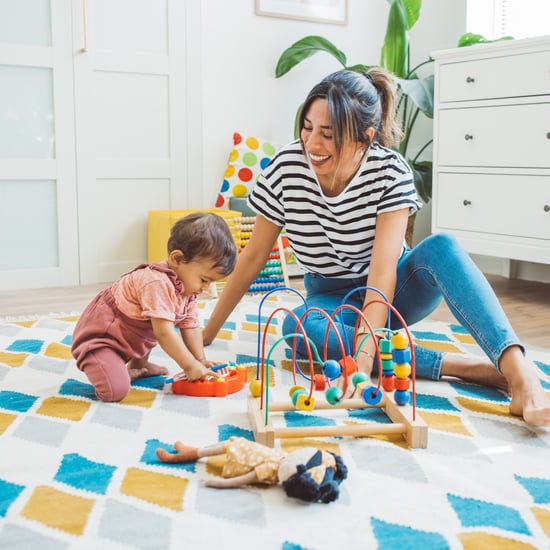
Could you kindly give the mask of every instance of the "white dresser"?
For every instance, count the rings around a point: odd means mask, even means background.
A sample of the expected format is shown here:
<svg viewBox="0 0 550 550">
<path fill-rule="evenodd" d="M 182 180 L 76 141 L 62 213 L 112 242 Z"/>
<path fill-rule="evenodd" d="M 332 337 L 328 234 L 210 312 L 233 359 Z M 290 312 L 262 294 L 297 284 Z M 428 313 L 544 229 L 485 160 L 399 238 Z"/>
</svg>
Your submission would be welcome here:
<svg viewBox="0 0 550 550">
<path fill-rule="evenodd" d="M 469 253 L 518 260 L 550 264 L 550 37 L 507 41 L 435 52 L 434 143 L 434 169 L 432 219 L 432 231 L 453 233 Z"/>
</svg>

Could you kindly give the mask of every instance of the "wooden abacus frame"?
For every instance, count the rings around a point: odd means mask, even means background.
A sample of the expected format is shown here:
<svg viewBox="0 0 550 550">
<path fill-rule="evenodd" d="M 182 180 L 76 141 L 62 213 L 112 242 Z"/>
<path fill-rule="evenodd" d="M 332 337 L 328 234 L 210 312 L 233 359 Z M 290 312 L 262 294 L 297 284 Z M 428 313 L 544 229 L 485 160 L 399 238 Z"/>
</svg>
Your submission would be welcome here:
<svg viewBox="0 0 550 550">
<path fill-rule="evenodd" d="M 427 448 L 428 426 L 418 414 L 414 415 L 411 405 L 397 405 L 392 394 L 380 389 L 383 394 L 381 402 L 377 405 L 369 405 L 361 398 L 345 399 L 336 405 L 331 405 L 325 400 L 316 399 L 315 408 L 320 410 L 325 409 L 354 409 L 381 408 L 393 423 L 391 424 L 362 424 L 339 426 L 281 427 L 273 427 L 272 413 L 297 410 L 290 402 L 273 402 L 268 404 L 268 420 L 266 425 L 265 419 L 265 403 L 262 409 L 260 397 L 248 396 L 248 414 L 256 441 L 272 448 L 275 444 L 275 439 L 292 438 L 342 436 L 363 437 L 377 435 L 402 434 L 410 448 Z"/>
</svg>

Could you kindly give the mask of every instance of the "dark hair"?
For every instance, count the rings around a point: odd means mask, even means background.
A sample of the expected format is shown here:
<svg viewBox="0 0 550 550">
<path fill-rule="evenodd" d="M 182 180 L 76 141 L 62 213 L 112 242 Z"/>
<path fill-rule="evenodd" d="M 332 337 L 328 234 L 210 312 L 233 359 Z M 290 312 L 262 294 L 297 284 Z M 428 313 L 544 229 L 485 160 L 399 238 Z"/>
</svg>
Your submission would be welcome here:
<svg viewBox="0 0 550 550">
<path fill-rule="evenodd" d="M 402 134 L 400 129 L 395 119 L 395 84 L 392 75 L 383 68 L 371 68 L 367 73 L 360 73 L 348 70 L 340 70 L 327 76 L 310 91 L 302 107 L 299 117 L 299 127 L 300 133 L 304 126 L 304 121 L 313 101 L 320 98 L 327 101 L 336 151 L 340 154 L 345 143 L 349 141 L 365 143 L 368 149 L 370 143 L 364 131 L 372 127 L 375 131 L 373 141 L 377 141 L 384 146 L 391 147 Z"/>
<path fill-rule="evenodd" d="M 326 468 L 324 476 L 320 483 L 314 480 L 309 471 L 311 467 L 319 466 L 322 462 L 322 451 L 317 451 L 306 464 L 301 464 L 297 465 L 296 472 L 283 482 L 282 486 L 287 496 L 300 499 L 306 502 L 315 502 L 328 503 L 337 500 L 339 493 L 339 486 L 343 480 L 347 478 L 348 470 L 341 457 L 334 453 L 327 451 L 335 458 L 335 468 Z"/>
<path fill-rule="evenodd" d="M 186 264 L 197 259 L 211 259 L 214 263 L 214 268 L 219 268 L 223 274 L 227 276 L 234 270 L 237 259 L 237 251 L 235 242 L 228 225 L 222 217 L 210 212 L 194 212 L 178 220 L 172 228 L 168 242 L 168 254 L 175 250 L 179 250 L 184 254 Z"/>
</svg>

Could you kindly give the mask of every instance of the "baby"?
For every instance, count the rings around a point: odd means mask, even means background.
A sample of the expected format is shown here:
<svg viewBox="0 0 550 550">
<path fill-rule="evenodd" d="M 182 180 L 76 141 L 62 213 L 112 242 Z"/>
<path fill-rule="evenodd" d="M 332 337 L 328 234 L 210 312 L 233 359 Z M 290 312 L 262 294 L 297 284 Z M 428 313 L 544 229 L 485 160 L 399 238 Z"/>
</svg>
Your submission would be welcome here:
<svg viewBox="0 0 550 550">
<path fill-rule="evenodd" d="M 217 214 L 196 212 L 181 219 L 173 226 L 168 242 L 168 258 L 165 262 L 143 264 L 121 277 L 97 296 L 82 313 L 73 333 L 72 351 L 78 368 L 84 372 L 93 385 L 100 400 L 108 402 L 120 401 L 128 394 L 131 382 L 142 377 L 168 374 L 168 370 L 149 361 L 150 351 L 158 344 L 179 366 L 191 382 L 216 374 L 210 369 L 214 364 L 206 359 L 197 307 L 197 296 L 207 290 L 211 283 L 227 277 L 235 267 L 237 255 L 236 245 L 226 222 Z"/>
</svg>

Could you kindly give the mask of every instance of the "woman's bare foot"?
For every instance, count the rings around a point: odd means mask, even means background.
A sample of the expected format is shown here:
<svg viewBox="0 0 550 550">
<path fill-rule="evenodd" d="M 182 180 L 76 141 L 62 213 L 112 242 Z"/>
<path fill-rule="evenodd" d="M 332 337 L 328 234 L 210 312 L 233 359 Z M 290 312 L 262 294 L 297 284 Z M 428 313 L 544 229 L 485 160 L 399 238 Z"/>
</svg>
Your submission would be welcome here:
<svg viewBox="0 0 550 550">
<path fill-rule="evenodd" d="M 136 359 L 134 358 L 129 361 L 127 365 L 131 381 L 138 380 L 136 379 L 147 377 L 168 375 L 169 372 L 167 368 L 152 363 L 146 358 Z"/>
<path fill-rule="evenodd" d="M 543 388 L 532 364 L 526 359 L 518 345 L 506 349 L 500 360 L 500 369 L 509 381 L 512 397 L 510 405 L 510 413 L 523 418 L 526 423 L 533 426 L 550 426 L 550 398 Z"/>
<path fill-rule="evenodd" d="M 441 376 L 451 376 L 466 381 L 495 388 L 509 394 L 509 384 L 506 378 L 496 368 L 493 364 L 486 359 L 474 356 L 450 354 L 445 354 L 441 368 Z"/>
</svg>

